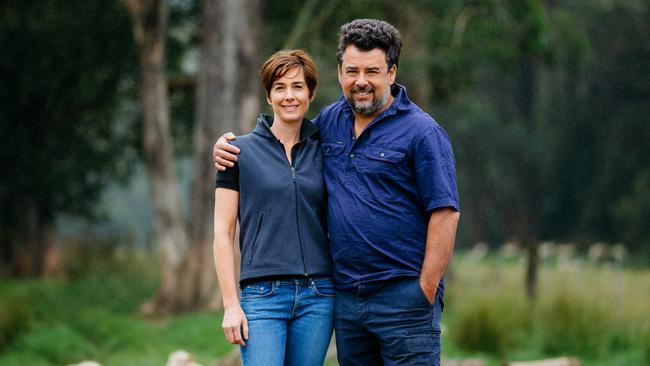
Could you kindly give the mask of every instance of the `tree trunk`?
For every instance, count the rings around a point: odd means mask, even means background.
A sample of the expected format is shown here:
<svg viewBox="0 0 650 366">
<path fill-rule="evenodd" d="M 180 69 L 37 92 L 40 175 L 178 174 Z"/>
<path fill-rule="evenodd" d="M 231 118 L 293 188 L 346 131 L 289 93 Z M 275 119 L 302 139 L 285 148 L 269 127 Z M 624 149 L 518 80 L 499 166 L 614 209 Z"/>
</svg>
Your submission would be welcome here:
<svg viewBox="0 0 650 366">
<path fill-rule="evenodd" d="M 193 264 L 186 280 L 195 284 L 193 291 L 185 295 L 197 304 L 206 305 L 211 308 L 220 307 L 213 260 L 212 251 L 215 171 L 211 159 L 212 145 L 221 133 L 231 131 L 238 134 L 251 128 L 259 109 L 258 100 L 259 84 L 256 77 L 256 69 L 259 65 L 260 4 L 258 0 L 204 0 L 202 4 L 203 10 L 201 49 L 196 94 L 196 120 L 193 138 L 193 174 L 191 212 L 192 257 Z"/>
<path fill-rule="evenodd" d="M 178 274 L 182 272 L 182 266 L 187 253 L 187 235 L 181 215 L 181 200 L 179 186 L 176 178 L 170 125 L 167 89 L 165 53 L 165 41 L 167 26 L 167 2 L 163 0 L 122 0 L 131 17 L 135 42 L 139 52 L 141 72 L 141 97 L 144 119 L 144 148 L 153 212 L 153 238 L 162 250 L 162 271 L 161 286 L 157 295 L 145 310 L 152 313 L 161 314 L 185 310 L 185 304 L 179 300 L 180 283 Z"/>
<path fill-rule="evenodd" d="M 535 300 L 537 291 L 538 250 L 537 245 L 539 239 L 541 220 L 541 205 L 539 195 L 539 176 L 536 152 L 534 144 L 529 144 L 525 148 L 523 156 L 524 163 L 519 176 L 521 191 L 520 198 L 524 204 L 520 213 L 521 220 L 519 236 L 527 251 L 526 293 L 529 300 Z M 525 124 L 528 141 L 537 141 L 537 130 L 535 114 L 535 106 L 537 86 L 537 61 L 532 55 L 526 55 L 521 63 L 518 77 L 517 94 L 517 104 L 519 113 Z"/>
<path fill-rule="evenodd" d="M 30 277 L 39 276 L 50 277 L 60 275 L 62 271 L 59 254 L 59 247 L 56 241 L 56 229 L 51 216 L 41 212 L 43 211 L 32 199 L 26 203 L 26 209 L 23 216 L 19 219 L 17 225 L 21 229 L 6 238 L 7 249 L 5 253 L 8 266 L 9 274 L 16 277 Z"/>
</svg>

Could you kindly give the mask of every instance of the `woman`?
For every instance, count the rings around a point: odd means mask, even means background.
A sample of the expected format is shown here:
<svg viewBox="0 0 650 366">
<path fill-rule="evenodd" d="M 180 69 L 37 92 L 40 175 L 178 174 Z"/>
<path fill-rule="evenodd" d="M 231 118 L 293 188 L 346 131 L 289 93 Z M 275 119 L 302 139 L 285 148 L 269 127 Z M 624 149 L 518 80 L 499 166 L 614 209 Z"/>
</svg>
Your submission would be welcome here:
<svg viewBox="0 0 650 366">
<path fill-rule="evenodd" d="M 235 168 L 217 174 L 214 219 L 214 258 L 225 310 L 222 327 L 229 343 L 240 344 L 243 365 L 322 365 L 333 330 L 334 290 L 330 276 L 331 265 L 325 229 L 325 190 L 321 169 L 322 164 L 317 127 L 304 117 L 314 96 L 317 83 L 316 65 L 306 52 L 299 50 L 277 52 L 265 62 L 260 73 L 267 99 L 273 110 L 273 116 L 261 114 L 254 129 L 250 134 L 238 137 L 234 144 L 242 149 Z M 240 274 L 241 304 L 238 299 L 235 275 L 234 237 L 237 217 L 240 222 L 241 269 Z"/>
</svg>

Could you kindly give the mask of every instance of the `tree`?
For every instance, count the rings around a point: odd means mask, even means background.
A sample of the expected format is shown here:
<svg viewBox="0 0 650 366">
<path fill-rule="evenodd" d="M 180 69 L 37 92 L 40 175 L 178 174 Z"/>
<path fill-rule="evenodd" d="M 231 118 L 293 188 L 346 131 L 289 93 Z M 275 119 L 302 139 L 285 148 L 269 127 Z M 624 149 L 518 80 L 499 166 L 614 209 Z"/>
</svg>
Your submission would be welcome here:
<svg viewBox="0 0 650 366">
<path fill-rule="evenodd" d="M 159 313 L 166 313 L 184 310 L 186 305 L 179 297 L 182 283 L 180 274 L 183 270 L 188 248 L 188 236 L 182 216 L 180 192 L 175 173 L 175 165 L 173 157 L 173 144 L 170 130 L 169 109 L 167 86 L 165 52 L 165 44 L 167 28 L 167 3 L 163 0 L 122 0 L 131 18 L 134 40 L 139 52 L 141 78 L 140 93 L 144 118 L 143 146 L 153 209 L 153 219 L 154 241 L 162 248 L 161 279 L 161 286 L 148 311 Z"/>
<path fill-rule="evenodd" d="M 202 7 L 201 40 L 199 68 L 196 85 L 196 122 L 193 134 L 193 175 L 190 225 L 192 229 L 191 234 L 192 249 L 191 262 L 187 264 L 193 273 L 189 275 L 188 288 L 194 289 L 186 297 L 196 304 L 209 306 L 213 308 L 221 306 L 219 299 L 215 295 L 217 291 L 212 251 L 214 196 L 214 183 L 215 172 L 211 157 L 213 143 L 225 131 L 231 131 L 239 134 L 250 129 L 259 110 L 259 89 L 256 70 L 260 63 L 261 6 L 258 0 L 203 0 Z M 191 286 L 192 281 L 198 286 Z"/>
<path fill-rule="evenodd" d="M 214 169 L 211 162 L 211 146 L 223 129 L 240 132 L 249 128 L 258 109 L 257 84 L 254 70 L 258 63 L 259 14 L 260 6 L 257 0 L 244 2 L 232 0 L 206 0 L 202 2 L 201 40 L 199 70 L 196 83 L 196 121 L 193 134 L 193 175 L 191 209 L 192 214 L 186 226 L 181 213 L 180 194 L 174 172 L 172 135 L 170 131 L 165 58 L 165 40 L 167 28 L 167 4 L 163 1 L 123 0 L 131 16 L 135 41 L 139 48 L 142 78 L 141 96 L 145 119 L 144 148 L 154 206 L 154 239 L 163 250 L 161 287 L 157 296 L 144 308 L 153 313 L 164 313 L 186 311 L 208 306 L 219 307 L 212 256 L 212 231 Z"/>
<path fill-rule="evenodd" d="M 125 176 L 128 171 L 127 153 L 131 145 L 128 119 L 116 123 L 121 99 L 128 91 L 123 82 L 131 77 L 134 71 L 133 49 L 128 46 L 128 19 L 117 5 L 108 1 L 96 4 L 78 0 L 63 3 L 48 0 L 37 2 L 13 2 L 4 5 L 0 17 L 0 47 L 4 55 L 0 60 L 0 98 L 3 102 L 0 111 L 0 134 L 4 137 L 0 151 L 0 169 L 3 173 L 0 189 L 0 259 L 2 269 L 19 276 L 43 275 L 56 270 L 57 251 L 55 221 L 57 216 L 64 214 L 92 217 L 96 214 L 95 205 L 103 188 L 113 179 Z"/>
</svg>

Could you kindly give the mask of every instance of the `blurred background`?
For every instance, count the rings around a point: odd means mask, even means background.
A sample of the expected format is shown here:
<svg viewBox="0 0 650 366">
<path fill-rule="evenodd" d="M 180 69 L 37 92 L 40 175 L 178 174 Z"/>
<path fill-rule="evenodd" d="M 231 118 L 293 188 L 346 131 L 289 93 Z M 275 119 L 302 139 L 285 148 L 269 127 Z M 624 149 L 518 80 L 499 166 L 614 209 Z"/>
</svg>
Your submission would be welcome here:
<svg viewBox="0 0 650 366">
<path fill-rule="evenodd" d="M 278 49 L 303 48 L 316 58 L 321 81 L 309 117 L 339 97 L 335 53 L 339 26 L 355 18 L 386 19 L 400 30 L 404 41 L 397 80 L 408 88 L 409 97 L 438 121 L 450 135 L 454 148 L 463 214 L 448 278 L 443 319 L 443 359 L 448 360 L 472 358 L 493 366 L 509 361 L 571 356 L 588 365 L 650 365 L 650 59 L 650 0 L 435 0 L 393 1 L 131 0 L 4 1 L 0 7 L 0 172 L 0 365 L 65 365 L 92 358 L 104 365 L 163 365 L 172 351 L 185 348 L 200 364 L 209 365 L 233 350 L 222 336 L 220 306 L 211 254 L 214 171 L 211 160 L 212 143 L 225 131 L 248 132 L 260 110 L 269 112 L 256 74 L 264 59 Z"/>
</svg>

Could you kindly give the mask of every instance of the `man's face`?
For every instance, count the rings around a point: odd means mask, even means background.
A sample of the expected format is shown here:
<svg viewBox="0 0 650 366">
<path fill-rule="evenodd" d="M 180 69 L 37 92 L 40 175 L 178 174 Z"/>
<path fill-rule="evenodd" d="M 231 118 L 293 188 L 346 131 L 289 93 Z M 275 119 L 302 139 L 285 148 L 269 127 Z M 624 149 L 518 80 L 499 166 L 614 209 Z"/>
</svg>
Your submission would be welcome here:
<svg viewBox="0 0 650 366">
<path fill-rule="evenodd" d="M 392 102 L 392 97 L 390 93 L 390 86 L 394 83 L 397 69 L 395 65 L 388 69 L 385 52 L 378 48 L 368 51 L 361 50 L 354 45 L 350 45 L 345 50 L 342 56 L 342 63 L 338 68 L 338 75 L 343 93 L 354 112 L 362 115 L 371 116 L 377 115 L 389 107 Z"/>
</svg>

